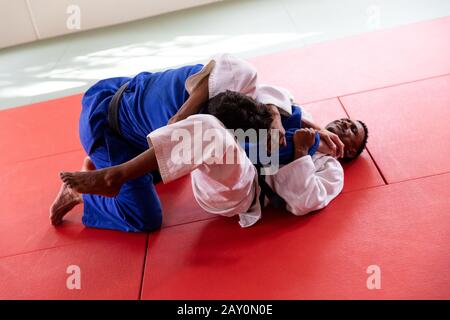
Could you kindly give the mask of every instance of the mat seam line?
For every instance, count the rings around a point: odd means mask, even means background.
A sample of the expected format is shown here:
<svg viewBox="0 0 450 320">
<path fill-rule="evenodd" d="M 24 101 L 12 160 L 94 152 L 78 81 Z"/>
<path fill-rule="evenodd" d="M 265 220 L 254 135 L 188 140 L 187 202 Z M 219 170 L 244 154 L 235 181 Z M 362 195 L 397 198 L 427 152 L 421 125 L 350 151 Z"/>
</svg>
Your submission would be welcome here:
<svg viewBox="0 0 450 320">
<path fill-rule="evenodd" d="M 327 100 L 331 100 L 337 98 L 335 97 L 340 97 L 344 98 L 350 96 L 359 94 L 366 93 L 378 90 L 382 90 L 385 89 L 414 83 L 443 77 L 448 76 L 450 75 L 450 73 L 445 73 L 447 74 L 444 74 L 433 76 L 423 78 L 415 80 L 407 81 L 389 85 L 358 91 L 353 92 L 340 95 L 336 96 L 332 96 L 315 100 L 313 100 L 302 102 L 298 102 L 298 104 L 304 105 L 322 102 Z"/>
<path fill-rule="evenodd" d="M 88 239 L 79 240 L 72 243 L 59 245 L 42 248 L 40 248 L 32 250 L 16 253 L 10 255 L 0 256 L 0 260 L 2 259 L 24 255 L 42 251 L 55 249 L 72 246 L 77 244 L 82 241 L 89 239 L 87 238 Z"/>
<path fill-rule="evenodd" d="M 180 224 L 175 224 L 167 226 L 164 226 L 161 230 L 185 225 L 192 223 L 200 222 L 205 221 L 216 219 L 220 219 L 222 217 L 218 217 L 214 216 L 213 217 L 201 219 L 191 221 L 187 222 L 179 223 Z"/>
<path fill-rule="evenodd" d="M 378 188 L 382 188 L 396 184 L 406 183 L 406 182 L 424 179 L 450 174 L 450 170 L 442 173 L 433 174 L 404 180 L 392 182 L 388 184 L 382 185 L 373 186 L 351 190 L 343 192 L 343 194 L 351 193 L 356 192 L 360 192 L 365 190 L 369 190 Z M 83 239 L 77 240 L 72 243 L 36 249 L 22 252 L 8 255 L 0 256 L 0 260 L 3 259 L 17 256 L 24 255 L 47 250 L 55 249 L 72 246 L 84 241 L 91 239 L 91 237 Z M 170 228 L 189 224 L 194 223 L 216 219 L 220 219 L 220 217 L 210 217 L 212 218 L 201 219 L 174 225 L 163 227 L 161 230 Z M 148 234 L 146 252 L 147 255 L 148 247 L 148 243 L 150 234 Z"/>
<path fill-rule="evenodd" d="M 0 255 L 0 260 L 6 258 L 14 257 L 16 256 L 29 254 L 42 251 L 56 249 L 77 245 L 83 242 L 91 240 L 96 238 L 93 236 L 89 236 L 89 237 L 77 240 L 75 240 L 72 242 L 65 244 L 51 246 L 43 248 L 38 248 L 21 252 L 17 253 L 9 254 L 1 256 Z"/>
<path fill-rule="evenodd" d="M 340 97 L 345 97 L 358 94 L 394 87 L 432 79 L 437 78 L 448 76 L 450 75 L 450 73 L 446 73 L 444 74 L 436 75 L 409 81 L 402 82 L 384 86 L 352 92 L 340 95 Z M 40 100 L 36 101 L 32 100 L 29 104 L 15 106 L 11 107 L 7 107 L 3 109 L 0 109 L 0 113 L 4 111 L 12 110 L 13 109 L 27 107 L 31 104 L 36 104 L 66 98 L 84 94 L 85 90 L 78 92 L 71 95 L 65 96 L 44 100 Z M 321 98 L 314 100 L 299 101 L 298 103 L 303 105 L 308 104 L 316 103 L 336 98 L 336 96 L 328 96 L 330 97 Z"/>
<path fill-rule="evenodd" d="M 73 242 L 65 244 L 57 245 L 29 250 L 17 253 L 9 254 L 1 256 L 0 255 L 0 260 L 6 258 L 38 252 L 48 250 L 61 248 L 75 245 L 87 240 L 93 239 L 95 237 L 87 237 L 87 238 L 76 240 Z M 162 227 L 160 230 L 162 230 L 170 228 L 198 222 L 221 218 L 219 217 L 212 217 L 210 218 L 200 219 L 182 223 Z M 146 253 L 147 253 L 150 234 L 147 234 L 146 246 Z"/>
<path fill-rule="evenodd" d="M 143 260 L 142 272 L 139 290 L 138 295 L 138 299 L 136 300 L 142 300 L 143 287 L 145 274 L 146 267 L 147 263 L 148 247 L 149 243 L 150 233 L 147 233 L 145 248 L 144 261 Z"/>
<path fill-rule="evenodd" d="M 366 147 L 366 151 L 367 151 L 374 164 L 382 179 L 386 186 L 387 185 L 389 184 L 389 183 L 386 178 L 378 164 L 374 158 L 371 152 L 368 147 Z"/>
<path fill-rule="evenodd" d="M 412 181 L 420 180 L 443 175 L 447 175 L 450 174 L 450 170 L 446 172 L 419 177 L 389 183 L 385 185 L 372 186 L 370 187 L 353 190 L 348 191 L 341 193 L 344 194 L 345 194 L 357 192 L 379 188 L 383 188 L 398 184 L 406 183 Z"/>
<path fill-rule="evenodd" d="M 442 175 L 445 175 L 450 173 L 450 171 L 445 171 L 447 172 L 444 172 L 433 174 L 426 175 L 418 177 L 402 180 L 397 181 L 389 183 L 390 185 L 395 184 L 403 183 L 405 182 L 418 180 L 427 178 L 434 177 Z"/>
<path fill-rule="evenodd" d="M 68 153 L 72 153 L 80 151 L 84 151 L 83 148 L 80 148 L 76 149 L 65 151 L 49 154 L 31 158 L 14 161 L 7 161 L 3 163 L 0 163 L 0 165 L 13 165 L 21 163 L 23 163 L 31 161 L 43 159 L 55 156 L 63 155 Z"/>
<path fill-rule="evenodd" d="M 383 181 L 385 185 L 388 185 L 387 179 L 385 177 L 379 166 L 372 155 L 368 147 L 366 146 L 365 148 L 375 166 Z M 339 102 L 344 111 L 348 118 L 350 118 L 350 116 L 343 103 L 340 96 L 338 96 L 337 99 Z"/>
</svg>

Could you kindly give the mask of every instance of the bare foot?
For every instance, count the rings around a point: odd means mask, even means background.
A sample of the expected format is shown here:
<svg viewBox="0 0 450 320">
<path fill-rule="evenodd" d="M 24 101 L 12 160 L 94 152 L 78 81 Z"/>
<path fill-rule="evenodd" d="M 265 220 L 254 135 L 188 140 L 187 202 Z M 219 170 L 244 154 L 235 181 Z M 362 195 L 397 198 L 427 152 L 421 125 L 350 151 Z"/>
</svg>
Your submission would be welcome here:
<svg viewBox="0 0 450 320">
<path fill-rule="evenodd" d="M 63 217 L 71 210 L 77 205 L 83 202 L 82 198 L 80 194 L 74 191 L 63 183 L 58 194 L 50 209 L 50 218 L 51 222 L 54 226 L 61 224 Z"/>
<path fill-rule="evenodd" d="M 123 182 L 121 171 L 114 167 L 107 168 L 98 170 L 82 172 L 61 172 L 60 177 L 65 185 L 79 193 L 86 194 L 95 194 L 110 197 L 116 196 L 119 192 Z"/>
<path fill-rule="evenodd" d="M 55 200 L 50 208 L 50 218 L 51 222 L 54 226 L 61 224 L 64 216 L 77 205 L 83 202 L 81 195 L 63 183 Z M 85 157 L 81 170 L 86 171 L 95 170 L 95 166 L 89 157 Z"/>
</svg>

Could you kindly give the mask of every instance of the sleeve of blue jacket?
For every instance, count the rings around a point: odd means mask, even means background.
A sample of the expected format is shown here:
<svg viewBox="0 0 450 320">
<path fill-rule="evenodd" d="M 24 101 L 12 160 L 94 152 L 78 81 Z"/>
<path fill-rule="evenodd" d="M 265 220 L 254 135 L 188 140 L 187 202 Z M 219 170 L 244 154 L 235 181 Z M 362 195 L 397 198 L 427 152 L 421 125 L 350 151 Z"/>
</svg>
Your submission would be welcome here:
<svg viewBox="0 0 450 320">
<path fill-rule="evenodd" d="M 278 153 L 279 151 L 279 162 L 281 165 L 285 165 L 293 161 L 294 155 L 294 144 L 293 137 L 297 128 L 287 129 L 285 137 L 286 139 L 287 145 L 279 148 Z M 245 151 L 248 157 L 256 155 L 257 163 L 260 163 L 259 158 L 260 160 L 259 153 L 260 151 L 257 144 L 251 143 L 246 142 L 244 146 Z M 319 146 L 320 141 L 320 137 L 319 133 L 316 133 L 315 138 L 314 144 L 310 148 L 308 152 L 309 155 L 312 156 L 316 153 Z"/>
</svg>

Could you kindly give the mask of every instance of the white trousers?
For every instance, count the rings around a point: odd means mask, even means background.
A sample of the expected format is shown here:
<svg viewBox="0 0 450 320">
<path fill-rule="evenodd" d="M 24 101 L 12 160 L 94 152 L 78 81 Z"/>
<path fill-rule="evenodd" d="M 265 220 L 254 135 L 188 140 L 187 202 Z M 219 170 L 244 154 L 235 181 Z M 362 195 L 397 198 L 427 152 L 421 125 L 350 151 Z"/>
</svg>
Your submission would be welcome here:
<svg viewBox="0 0 450 320">
<path fill-rule="evenodd" d="M 198 204 L 207 212 L 224 216 L 240 215 L 240 226 L 246 227 L 254 224 L 261 216 L 261 211 L 258 200 L 259 192 L 256 169 L 241 146 L 235 141 L 234 137 L 215 116 L 201 114 L 191 116 L 184 120 L 158 129 L 149 134 L 147 138 L 150 147 L 154 148 L 159 169 L 163 182 L 167 183 L 187 174 L 191 175 L 193 193 Z"/>
</svg>

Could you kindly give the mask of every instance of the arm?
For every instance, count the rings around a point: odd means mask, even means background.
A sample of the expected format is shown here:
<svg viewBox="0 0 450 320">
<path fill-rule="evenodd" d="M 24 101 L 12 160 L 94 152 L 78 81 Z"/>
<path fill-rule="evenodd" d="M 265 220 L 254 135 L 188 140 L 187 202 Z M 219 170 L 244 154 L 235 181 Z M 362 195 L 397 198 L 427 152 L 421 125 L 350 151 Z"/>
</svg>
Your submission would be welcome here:
<svg viewBox="0 0 450 320">
<path fill-rule="evenodd" d="M 266 106 L 268 107 L 272 114 L 272 118 L 273 118 L 271 129 L 274 129 L 279 130 L 279 144 L 282 146 L 286 146 L 287 144 L 285 135 L 286 133 L 284 128 L 282 124 L 280 112 L 278 107 L 272 104 L 267 104 Z"/>
<path fill-rule="evenodd" d="M 189 97 L 178 111 L 169 121 L 168 124 L 171 124 L 182 120 L 190 116 L 190 115 L 197 114 L 200 110 L 203 104 L 207 102 L 209 96 L 208 83 L 209 75 L 200 81 L 198 85 L 194 89 Z"/>
<path fill-rule="evenodd" d="M 286 209 L 296 215 L 303 215 L 316 210 L 323 208 L 340 193 L 343 187 L 343 169 L 337 160 L 331 157 L 324 156 L 315 161 L 308 154 L 308 150 L 314 140 L 314 130 L 307 130 L 297 131 L 294 137 L 295 151 L 294 161 L 279 169 L 277 173 L 271 176 L 267 176 L 268 182 L 271 186 L 286 202 Z"/>
<path fill-rule="evenodd" d="M 280 169 L 275 178 L 277 187 L 275 188 L 277 193 L 286 200 L 286 209 L 296 215 L 303 215 L 323 208 L 341 192 L 343 187 L 343 169 L 335 158 L 324 156 L 328 158 L 320 167 L 315 164 L 310 156 L 308 155 L 300 158 Z"/>
<path fill-rule="evenodd" d="M 321 141 L 318 151 L 323 152 L 321 153 L 327 154 L 339 158 L 344 156 L 344 143 L 340 140 L 339 136 L 333 133 L 313 122 L 306 119 L 302 119 L 301 128 L 310 128 L 318 131 L 320 135 Z"/>
<path fill-rule="evenodd" d="M 179 121 L 199 112 L 203 104 L 220 93 L 228 90 L 238 92 L 251 97 L 255 98 L 257 74 L 256 70 L 248 62 L 228 54 L 218 54 L 211 59 L 200 71 L 193 75 L 189 76 L 186 80 L 185 85 L 186 89 L 190 96 L 177 113 L 170 119 L 169 124 Z"/>
<path fill-rule="evenodd" d="M 313 122 L 306 119 L 302 119 L 301 122 L 302 122 L 301 125 L 302 128 L 311 128 L 319 131 L 324 129 L 317 124 L 313 123 Z"/>
</svg>

